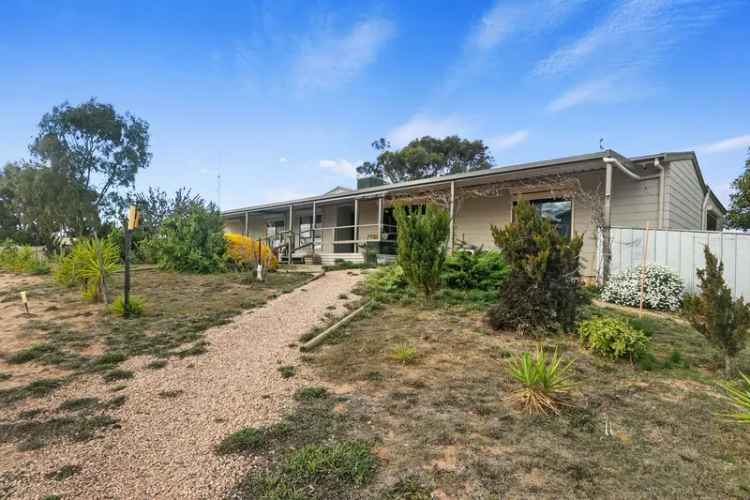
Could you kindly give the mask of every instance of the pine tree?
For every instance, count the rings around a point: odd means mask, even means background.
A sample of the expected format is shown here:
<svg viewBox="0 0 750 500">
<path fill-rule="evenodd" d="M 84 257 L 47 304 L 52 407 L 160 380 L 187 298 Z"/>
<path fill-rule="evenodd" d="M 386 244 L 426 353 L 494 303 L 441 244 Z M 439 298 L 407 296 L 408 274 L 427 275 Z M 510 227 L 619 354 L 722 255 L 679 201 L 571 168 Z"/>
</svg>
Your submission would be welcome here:
<svg viewBox="0 0 750 500">
<path fill-rule="evenodd" d="M 738 353 L 746 346 L 750 324 L 750 305 L 745 304 L 742 296 L 733 301 L 731 291 L 726 285 L 723 275 L 723 265 L 711 252 L 709 248 L 705 245 L 704 252 L 706 264 L 704 269 L 697 270 L 697 274 L 700 284 L 701 293 L 694 296 L 687 296 L 684 301 L 684 306 L 687 318 L 693 327 L 706 337 L 709 342 L 723 351 L 725 376 L 730 377 L 734 372 L 734 362 Z"/>
</svg>

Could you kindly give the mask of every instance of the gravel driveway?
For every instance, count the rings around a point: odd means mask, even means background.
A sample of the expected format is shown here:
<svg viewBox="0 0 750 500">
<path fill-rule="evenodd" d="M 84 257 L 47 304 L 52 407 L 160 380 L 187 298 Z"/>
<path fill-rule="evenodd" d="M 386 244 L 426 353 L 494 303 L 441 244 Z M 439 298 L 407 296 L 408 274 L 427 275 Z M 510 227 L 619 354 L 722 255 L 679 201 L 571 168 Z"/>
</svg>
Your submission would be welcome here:
<svg viewBox="0 0 750 500">
<path fill-rule="evenodd" d="M 0 493 L 9 486 L 14 498 L 37 498 L 52 494 L 70 498 L 218 498 L 252 465 L 253 458 L 216 456 L 212 449 L 224 436 L 245 426 L 258 426 L 277 421 L 292 405 L 291 395 L 298 387 L 317 383 L 300 361 L 298 348 L 290 345 L 321 321 L 326 313 L 343 314 L 345 300 L 338 298 L 341 293 L 349 294 L 360 278 L 358 272 L 331 272 L 308 284 L 270 302 L 263 307 L 240 315 L 230 324 L 208 330 L 205 335 L 210 344 L 208 353 L 196 357 L 170 360 L 166 369 L 146 370 L 142 367 L 153 359 L 142 357 L 129 359 L 121 367 L 138 373 L 120 393 L 129 396 L 125 405 L 109 413 L 120 420 L 121 429 L 103 431 L 99 438 L 87 442 L 57 444 L 36 451 L 18 452 L 12 444 L 0 446 Z M 112 398 L 111 385 L 102 384 L 99 377 L 88 377 L 63 388 L 46 400 L 28 400 L 14 411 L 42 407 L 53 408 L 66 399 L 85 397 Z M 61 481 L 45 479 L 45 475 L 67 464 L 81 467 L 80 473 Z M 295 365 L 298 373 L 288 380 L 279 375 L 278 366 Z M 176 397 L 166 398 L 158 396 L 162 391 L 184 391 Z"/>
</svg>

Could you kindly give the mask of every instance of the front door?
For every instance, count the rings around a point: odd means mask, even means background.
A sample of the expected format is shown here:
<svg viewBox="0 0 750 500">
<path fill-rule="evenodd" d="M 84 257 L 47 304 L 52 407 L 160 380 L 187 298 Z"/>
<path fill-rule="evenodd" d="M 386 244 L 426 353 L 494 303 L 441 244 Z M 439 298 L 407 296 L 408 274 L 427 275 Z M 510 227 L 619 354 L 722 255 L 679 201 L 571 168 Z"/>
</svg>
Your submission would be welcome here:
<svg viewBox="0 0 750 500">
<path fill-rule="evenodd" d="M 353 207 L 349 206 L 339 206 L 337 210 L 335 237 L 335 241 L 350 241 L 354 240 L 354 214 Z M 334 243 L 334 253 L 354 253 L 354 243 Z"/>
</svg>

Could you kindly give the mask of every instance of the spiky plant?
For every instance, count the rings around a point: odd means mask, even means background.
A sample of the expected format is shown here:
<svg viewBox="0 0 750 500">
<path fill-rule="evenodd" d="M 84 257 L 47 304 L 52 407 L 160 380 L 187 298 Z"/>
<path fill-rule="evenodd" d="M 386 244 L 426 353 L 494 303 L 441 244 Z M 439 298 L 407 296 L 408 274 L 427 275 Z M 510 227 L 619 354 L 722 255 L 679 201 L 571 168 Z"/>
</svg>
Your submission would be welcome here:
<svg viewBox="0 0 750 500">
<path fill-rule="evenodd" d="M 509 374 L 523 386 L 513 392 L 512 398 L 519 401 L 524 411 L 533 414 L 547 414 L 552 413 L 559 415 L 559 406 L 566 404 L 565 399 L 569 394 L 573 385 L 568 375 L 574 360 L 564 363 L 556 348 L 550 360 L 540 345 L 532 357 L 531 353 L 525 352 L 510 361 Z"/>
<path fill-rule="evenodd" d="M 738 411 L 731 413 L 724 413 L 723 416 L 729 419 L 744 423 L 750 423 L 750 377 L 741 373 L 740 374 L 744 382 L 738 385 L 726 382 L 720 384 L 724 389 L 733 402 L 738 407 Z"/>
</svg>

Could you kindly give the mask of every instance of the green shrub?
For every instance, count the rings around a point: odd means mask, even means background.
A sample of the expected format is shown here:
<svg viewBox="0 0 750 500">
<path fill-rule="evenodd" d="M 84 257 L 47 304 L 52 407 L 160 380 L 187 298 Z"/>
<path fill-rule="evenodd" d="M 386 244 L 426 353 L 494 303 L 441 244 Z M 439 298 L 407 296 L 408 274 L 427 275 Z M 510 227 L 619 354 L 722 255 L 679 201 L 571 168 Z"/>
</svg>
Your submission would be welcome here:
<svg viewBox="0 0 750 500">
<path fill-rule="evenodd" d="M 215 448 L 217 454 L 223 455 L 248 451 L 254 451 L 260 449 L 266 445 L 268 440 L 266 433 L 263 429 L 248 427 L 231 434 L 224 438 Z"/>
<path fill-rule="evenodd" d="M 50 269 L 49 262 L 45 255 L 38 252 L 32 247 L 27 245 L 17 246 L 10 240 L 6 240 L 0 247 L 0 270 L 18 273 L 43 274 L 49 273 Z"/>
<path fill-rule="evenodd" d="M 580 289 L 580 267 L 579 256 L 583 240 L 579 235 L 569 238 L 562 236 L 550 222 L 539 215 L 527 202 L 522 200 L 514 208 L 514 221 L 500 229 L 492 225 L 491 229 L 496 245 L 502 250 L 504 259 L 510 269 L 499 291 L 498 303 L 489 310 L 489 323 L 496 329 L 513 329 L 523 333 L 557 330 L 571 331 L 575 324 L 577 309 L 583 298 Z"/>
<path fill-rule="evenodd" d="M 683 300 L 683 309 L 688 320 L 694 328 L 706 337 L 709 342 L 723 351 L 725 363 L 725 375 L 729 377 L 734 373 L 734 361 L 738 353 L 746 347 L 750 325 L 750 305 L 745 304 L 742 296 L 733 301 L 731 291 L 726 285 L 723 276 L 723 264 L 710 251 L 706 245 L 704 249 L 705 261 L 705 268 L 697 271 L 701 293 L 694 296 L 686 296 Z"/>
<path fill-rule="evenodd" d="M 578 324 L 578 332 L 582 345 L 596 353 L 612 359 L 627 358 L 633 361 L 640 359 L 648 350 L 649 340 L 644 332 L 634 327 L 624 320 L 618 318 L 598 316 L 588 320 L 583 321 Z"/>
<path fill-rule="evenodd" d="M 721 385 L 725 390 L 732 401 L 737 406 L 738 411 L 731 413 L 727 413 L 723 414 L 724 417 L 744 423 L 750 423 L 750 377 L 741 373 L 742 382 L 740 384 L 722 383 Z"/>
<path fill-rule="evenodd" d="M 224 238 L 224 222 L 221 214 L 212 203 L 207 206 L 197 205 L 192 207 L 184 213 L 177 213 L 164 220 L 153 243 L 154 249 L 157 253 L 159 265 L 165 269 L 183 272 L 210 273 L 220 272 L 226 269 L 227 242 Z"/>
<path fill-rule="evenodd" d="M 132 316 L 139 316 L 143 313 L 145 305 L 144 299 L 136 295 L 130 295 L 128 302 L 128 313 Z M 119 295 L 110 306 L 110 311 L 119 316 L 124 316 L 125 312 L 124 295 Z"/>
<path fill-rule="evenodd" d="M 107 239 L 95 238 L 79 240 L 68 254 L 59 259 L 54 271 L 54 276 L 57 282 L 64 286 L 80 286 L 84 299 L 107 303 L 109 298 L 108 292 L 112 274 L 121 268 L 119 249 L 114 241 Z"/>
<path fill-rule="evenodd" d="M 366 287 L 370 298 L 382 302 L 388 303 L 397 302 L 406 297 L 414 295 L 414 290 L 411 289 L 401 266 L 394 264 L 377 268 L 368 274 L 366 278 Z"/>
<path fill-rule="evenodd" d="M 519 401 L 524 410 L 533 414 L 546 414 L 550 411 L 555 414 L 559 414 L 559 406 L 565 403 L 565 397 L 569 394 L 572 384 L 568 376 L 568 372 L 573 365 L 574 361 L 563 364 L 556 348 L 551 359 L 547 361 L 544 349 L 540 345 L 534 356 L 526 351 L 519 356 L 510 360 L 509 375 L 523 386 L 513 392 L 513 398 Z"/>
<path fill-rule="evenodd" d="M 296 373 L 296 368 L 293 366 L 282 366 L 278 368 L 278 370 L 284 380 L 285 379 L 293 377 Z"/>
<path fill-rule="evenodd" d="M 324 387 L 314 386 L 309 387 L 301 388 L 295 392 L 294 397 L 295 400 L 301 401 L 317 399 L 322 399 L 327 397 L 328 393 L 327 389 Z"/>
<path fill-rule="evenodd" d="M 497 251 L 488 251 L 481 248 L 473 252 L 465 251 L 458 251 L 447 257 L 443 273 L 443 280 L 446 286 L 453 289 L 495 291 L 502 283 L 508 271 L 507 267 L 501 253 Z"/>
<path fill-rule="evenodd" d="M 417 349 L 413 346 L 406 344 L 397 344 L 391 351 L 391 357 L 400 363 L 405 365 L 414 363 L 416 361 L 417 353 Z"/>
<path fill-rule="evenodd" d="M 427 203 L 423 211 L 418 207 L 414 209 L 398 203 L 394 207 L 394 216 L 397 222 L 398 262 L 402 269 L 407 280 L 415 289 L 420 291 L 429 299 L 440 288 L 441 276 L 446 257 L 450 223 L 450 219 L 447 212 L 433 203 Z"/>
<path fill-rule="evenodd" d="M 308 482 L 333 481 L 360 486 L 366 483 L 375 472 L 376 460 L 370 451 L 369 445 L 361 441 L 344 441 L 328 446 L 313 444 L 305 446 L 291 453 L 287 460 L 285 469 L 288 475 L 298 480 Z"/>
</svg>

